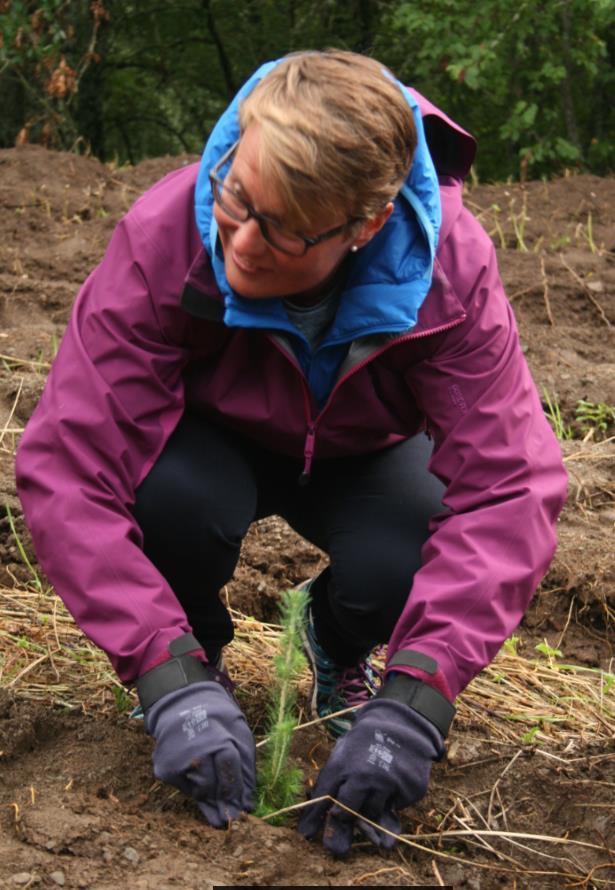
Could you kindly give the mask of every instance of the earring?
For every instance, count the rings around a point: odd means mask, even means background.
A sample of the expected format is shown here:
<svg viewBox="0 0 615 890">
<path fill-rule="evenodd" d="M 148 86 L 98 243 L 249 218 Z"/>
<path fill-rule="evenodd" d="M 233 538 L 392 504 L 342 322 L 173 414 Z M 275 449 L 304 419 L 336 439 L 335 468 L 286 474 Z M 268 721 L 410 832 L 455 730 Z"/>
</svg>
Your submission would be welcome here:
<svg viewBox="0 0 615 890">
<path fill-rule="evenodd" d="M 352 245 L 350 249 L 352 251 L 350 252 L 356 253 L 358 250 L 359 249 L 357 245 Z"/>
</svg>

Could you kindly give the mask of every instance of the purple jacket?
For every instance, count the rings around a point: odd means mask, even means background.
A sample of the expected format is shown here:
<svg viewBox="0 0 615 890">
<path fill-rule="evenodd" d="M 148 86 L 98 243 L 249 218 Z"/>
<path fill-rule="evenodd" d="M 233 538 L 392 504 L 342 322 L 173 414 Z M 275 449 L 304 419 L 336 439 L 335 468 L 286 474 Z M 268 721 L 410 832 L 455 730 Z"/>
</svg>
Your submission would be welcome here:
<svg viewBox="0 0 615 890">
<path fill-rule="evenodd" d="M 390 640 L 389 655 L 407 647 L 435 658 L 440 666 L 440 687 L 453 698 L 493 657 L 520 620 L 556 549 L 555 522 L 565 499 L 566 479 L 559 447 L 546 420 L 519 343 L 513 314 L 501 287 L 493 244 L 461 202 L 461 179 L 473 157 L 472 140 L 419 96 L 430 147 L 440 174 L 442 221 L 432 284 L 412 331 L 357 349 L 321 410 L 316 406 L 298 362 L 279 337 L 262 330 L 225 327 L 220 293 L 193 217 L 197 165 L 175 171 L 149 190 L 118 225 L 103 260 L 84 283 L 40 402 L 27 427 L 17 455 L 17 484 L 40 563 L 79 625 L 108 654 L 120 678 L 128 683 L 166 657 L 169 641 L 190 630 L 185 613 L 164 579 L 142 552 L 142 535 L 131 513 L 135 491 L 157 459 L 186 406 L 192 406 L 271 449 L 304 458 L 308 470 L 312 460 L 379 449 L 426 428 L 436 444 L 430 468 L 447 486 L 445 502 L 451 514 L 436 517 L 404 610 Z"/>
</svg>

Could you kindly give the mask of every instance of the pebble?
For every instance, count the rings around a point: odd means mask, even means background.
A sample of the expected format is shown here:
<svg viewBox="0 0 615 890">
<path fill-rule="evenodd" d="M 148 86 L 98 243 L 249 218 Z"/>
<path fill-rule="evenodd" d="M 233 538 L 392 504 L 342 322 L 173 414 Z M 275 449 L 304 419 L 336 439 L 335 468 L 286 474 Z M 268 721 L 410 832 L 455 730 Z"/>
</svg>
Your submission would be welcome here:
<svg viewBox="0 0 615 890">
<path fill-rule="evenodd" d="M 64 886 L 66 882 L 65 876 L 62 870 L 58 870 L 50 873 L 49 878 L 53 881 L 60 886 Z"/>
<path fill-rule="evenodd" d="M 31 873 L 27 872 L 22 872 L 20 873 L 16 873 L 12 875 L 12 879 L 13 883 L 20 886 L 25 885 L 32 881 L 34 877 Z"/>
<path fill-rule="evenodd" d="M 602 281 L 597 280 L 586 282 L 587 288 L 594 292 L 601 293 L 605 290 L 604 285 Z"/>
<path fill-rule="evenodd" d="M 129 861 L 136 864 L 139 860 L 139 855 L 137 851 L 133 847 L 127 846 L 122 852 L 122 856 Z"/>
</svg>

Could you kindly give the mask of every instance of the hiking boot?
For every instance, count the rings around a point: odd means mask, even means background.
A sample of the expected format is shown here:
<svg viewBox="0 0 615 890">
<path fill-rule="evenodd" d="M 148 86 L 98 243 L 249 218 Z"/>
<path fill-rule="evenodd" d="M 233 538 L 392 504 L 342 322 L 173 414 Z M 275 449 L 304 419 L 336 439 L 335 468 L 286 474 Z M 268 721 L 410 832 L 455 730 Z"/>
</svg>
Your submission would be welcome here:
<svg viewBox="0 0 615 890">
<path fill-rule="evenodd" d="M 311 694 L 311 710 L 314 718 L 327 718 L 331 715 L 349 708 L 357 709 L 371 699 L 377 692 L 381 677 L 369 654 L 356 665 L 349 667 L 339 666 L 325 652 L 316 639 L 311 609 L 308 605 L 305 622 L 302 629 L 302 642 L 310 663 L 313 675 L 313 684 Z M 355 712 L 348 712 L 325 720 L 324 727 L 333 738 L 337 738 L 345 733 L 353 726 Z M 311 579 L 298 587 L 308 592 L 315 579 Z"/>
</svg>

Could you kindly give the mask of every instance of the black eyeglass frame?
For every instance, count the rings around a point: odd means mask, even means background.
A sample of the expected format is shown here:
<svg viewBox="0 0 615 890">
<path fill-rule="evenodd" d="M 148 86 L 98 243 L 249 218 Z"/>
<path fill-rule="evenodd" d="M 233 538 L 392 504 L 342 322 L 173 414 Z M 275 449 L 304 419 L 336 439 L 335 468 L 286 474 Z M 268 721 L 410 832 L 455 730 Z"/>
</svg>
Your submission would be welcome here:
<svg viewBox="0 0 615 890">
<path fill-rule="evenodd" d="M 209 177 L 214 200 L 229 217 L 237 222 L 246 222 L 252 218 L 258 223 L 261 234 L 265 241 L 275 249 L 288 255 L 299 258 L 303 257 L 309 249 L 343 232 L 348 228 L 356 223 L 364 221 L 364 217 L 353 217 L 343 224 L 335 227 L 317 236 L 294 235 L 288 234 L 303 241 L 303 249 L 302 253 L 296 253 L 280 246 L 271 239 L 267 227 L 269 225 L 281 232 L 283 231 L 277 222 L 266 215 L 260 213 L 250 204 L 226 186 L 218 174 L 223 167 L 230 159 L 239 145 L 238 139 L 227 151 L 209 172 Z M 232 213 L 221 201 L 219 195 L 219 190 L 231 192 L 235 201 L 245 207 L 246 217 L 241 217 Z"/>
</svg>

